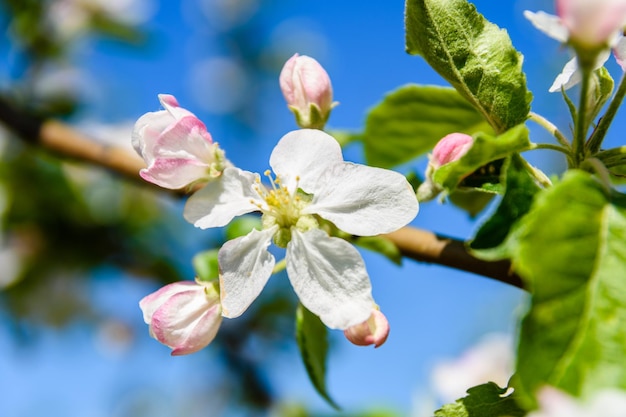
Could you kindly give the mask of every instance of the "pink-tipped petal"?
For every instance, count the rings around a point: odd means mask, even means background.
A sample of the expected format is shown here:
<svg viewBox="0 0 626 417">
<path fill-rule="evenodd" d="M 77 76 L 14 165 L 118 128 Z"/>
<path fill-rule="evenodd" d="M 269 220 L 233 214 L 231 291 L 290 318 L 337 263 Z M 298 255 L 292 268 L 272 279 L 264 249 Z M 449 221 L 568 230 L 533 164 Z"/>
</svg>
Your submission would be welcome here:
<svg viewBox="0 0 626 417">
<path fill-rule="evenodd" d="M 177 282 L 164 287 L 152 294 L 143 298 L 140 302 L 140 306 L 144 314 L 144 319 L 149 325 L 150 334 L 161 343 L 173 349 L 172 355 L 181 355 L 195 352 L 206 346 L 214 339 L 222 320 L 219 292 L 216 282 L 199 284 L 191 282 Z"/>
<path fill-rule="evenodd" d="M 226 164 L 223 151 L 214 143 L 203 122 L 190 112 L 180 107 L 174 96 L 162 94 L 158 96 L 165 110 L 145 114 L 136 122 L 132 135 L 132 143 L 137 152 L 142 156 L 148 166 L 140 172 L 141 177 L 162 187 L 172 189 L 178 189 L 199 181 L 206 182 L 219 177 Z"/>
<path fill-rule="evenodd" d="M 367 346 L 372 345 L 376 348 L 384 344 L 388 337 L 390 329 L 388 321 L 382 312 L 376 308 L 372 310 L 372 315 L 364 322 L 346 329 L 344 332 L 345 337 L 352 343 L 358 346 Z"/>
<path fill-rule="evenodd" d="M 436 168 L 459 159 L 470 149 L 473 143 L 473 138 L 467 134 L 457 133 L 451 133 L 440 140 L 436 145 L 433 150 L 431 162 Z"/>
</svg>

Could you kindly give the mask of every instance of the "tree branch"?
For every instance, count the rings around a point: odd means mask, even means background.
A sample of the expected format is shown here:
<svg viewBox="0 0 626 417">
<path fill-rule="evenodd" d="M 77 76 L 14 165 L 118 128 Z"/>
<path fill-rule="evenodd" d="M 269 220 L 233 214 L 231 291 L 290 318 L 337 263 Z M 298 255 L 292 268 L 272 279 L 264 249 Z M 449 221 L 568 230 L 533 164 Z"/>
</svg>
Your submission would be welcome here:
<svg viewBox="0 0 626 417">
<path fill-rule="evenodd" d="M 109 145 L 91 139 L 61 122 L 53 120 L 42 120 L 17 109 L 4 98 L 0 96 L 0 121 L 26 142 L 39 146 L 61 157 L 88 162 L 108 169 L 136 181 L 141 180 L 137 172 L 145 166 L 144 161 L 137 155 L 123 148 Z M 522 279 L 511 270 L 510 262 L 506 261 L 490 262 L 478 259 L 469 253 L 463 241 L 439 235 L 432 232 L 407 226 L 395 232 L 384 235 L 397 246 L 404 257 L 418 261 L 438 264 L 488 277 L 523 289 Z M 183 190 L 175 192 L 184 196 Z"/>
</svg>

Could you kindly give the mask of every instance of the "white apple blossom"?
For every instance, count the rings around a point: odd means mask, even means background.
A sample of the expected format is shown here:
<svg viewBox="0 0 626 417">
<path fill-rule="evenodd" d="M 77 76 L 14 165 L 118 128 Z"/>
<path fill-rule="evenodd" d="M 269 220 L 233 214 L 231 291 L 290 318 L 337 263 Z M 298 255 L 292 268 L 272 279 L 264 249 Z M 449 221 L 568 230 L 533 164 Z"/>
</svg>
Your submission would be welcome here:
<svg viewBox="0 0 626 417">
<path fill-rule="evenodd" d="M 435 366 L 432 373 L 433 388 L 441 399 L 445 402 L 451 402 L 466 395 L 467 389 L 484 383 L 493 382 L 502 387 L 507 386 L 508 382 L 514 371 L 514 351 L 511 337 L 504 334 L 492 334 L 484 337 L 477 345 L 472 347 L 457 358 L 442 361 Z"/>
<path fill-rule="evenodd" d="M 293 288 L 304 306 L 319 317 L 330 328 L 346 329 L 368 319 L 374 305 L 369 278 L 360 254 L 351 244 L 320 229 L 320 223 L 326 220 L 347 233 L 363 236 L 370 236 L 394 231 L 410 222 L 418 213 L 418 204 L 411 186 L 401 174 L 388 170 L 344 162 L 340 147 L 334 138 L 319 130 L 304 129 L 287 133 L 275 147 L 270 158 L 270 164 L 275 174 L 275 179 L 266 171 L 272 183 L 269 189 L 261 184 L 259 175 L 232 167 L 224 169 L 221 181 L 211 182 L 190 197 L 185 207 L 184 217 L 198 228 L 224 227 L 236 216 L 255 211 L 263 212 L 263 228 L 225 243 L 219 252 L 221 298 L 224 316 L 233 318 L 242 314 L 260 293 L 273 271 L 275 258 L 267 249 L 272 241 L 278 246 L 286 249 L 286 270 Z"/>
<path fill-rule="evenodd" d="M 140 117 L 135 124 L 132 134 L 132 144 L 139 155 L 143 157 L 148 166 L 140 171 L 141 178 L 165 188 L 178 189 L 200 181 L 208 181 L 219 177 L 222 171 L 228 164 L 223 151 L 212 139 L 205 126 L 194 114 L 181 107 L 174 96 L 162 94 L 158 97 L 165 110 L 147 113 Z"/>
<path fill-rule="evenodd" d="M 626 392 L 618 389 L 606 389 L 599 391 L 585 400 L 575 398 L 564 392 L 552 387 L 546 386 L 539 391 L 538 395 L 539 409 L 528 414 L 528 417 L 626 417 Z"/>
</svg>

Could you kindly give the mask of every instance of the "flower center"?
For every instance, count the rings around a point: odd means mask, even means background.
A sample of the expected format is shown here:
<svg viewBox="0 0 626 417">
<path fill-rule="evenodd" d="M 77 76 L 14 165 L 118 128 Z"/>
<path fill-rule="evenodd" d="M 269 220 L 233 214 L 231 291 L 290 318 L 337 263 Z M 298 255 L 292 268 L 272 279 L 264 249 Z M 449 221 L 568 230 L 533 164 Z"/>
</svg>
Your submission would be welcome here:
<svg viewBox="0 0 626 417">
<path fill-rule="evenodd" d="M 265 229 L 277 226 L 278 230 L 274 236 L 274 243 L 280 247 L 286 247 L 291 239 L 291 229 L 294 227 L 303 232 L 319 226 L 313 215 L 302 215 L 301 211 L 310 204 L 312 196 L 305 193 L 298 188 L 299 177 L 296 177 L 296 185 L 293 190 L 289 190 L 287 186 L 283 185 L 279 176 L 273 177 L 269 169 L 263 173 L 269 180 L 272 188 L 267 188 L 262 185 L 258 176 L 255 189 L 259 195 L 266 203 L 267 207 L 259 207 L 263 213 L 262 222 L 264 230 Z"/>
</svg>

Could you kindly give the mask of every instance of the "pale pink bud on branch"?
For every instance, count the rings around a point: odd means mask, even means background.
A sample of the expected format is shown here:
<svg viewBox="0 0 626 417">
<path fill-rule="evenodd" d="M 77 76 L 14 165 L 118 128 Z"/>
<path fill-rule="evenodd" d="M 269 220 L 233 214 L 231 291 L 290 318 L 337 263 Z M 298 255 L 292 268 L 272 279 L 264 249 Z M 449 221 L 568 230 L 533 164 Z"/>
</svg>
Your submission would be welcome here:
<svg viewBox="0 0 626 417">
<path fill-rule="evenodd" d="M 217 281 L 209 282 L 198 282 L 184 281 L 170 284 L 143 298 L 139 304 L 142 311 L 145 323 L 149 325 L 150 335 L 163 344 L 173 349 L 172 355 L 183 355 L 196 352 L 205 347 L 214 339 L 222 321 L 222 311 L 219 290 Z"/>
<path fill-rule="evenodd" d="M 307 56 L 295 54 L 285 64 L 279 76 L 280 87 L 290 110 L 294 113 L 298 125 L 303 128 L 309 128 L 322 129 L 328 120 L 332 108 L 337 104 L 333 102 L 333 91 L 329 76 L 323 67 L 314 59 Z"/>
<path fill-rule="evenodd" d="M 344 332 L 345 337 L 352 343 L 359 346 L 367 346 L 372 345 L 376 348 L 384 344 L 388 337 L 390 329 L 388 321 L 381 311 L 377 308 L 372 311 L 371 316 L 364 322 L 346 329 Z"/>
<path fill-rule="evenodd" d="M 473 138 L 469 135 L 461 133 L 451 133 L 442 138 L 435 146 L 430 156 L 428 165 L 425 174 L 425 181 L 418 187 L 417 194 L 418 201 L 427 201 L 436 197 L 442 190 L 440 186 L 434 182 L 433 178 L 435 171 L 444 165 L 458 160 L 467 153 L 473 144 Z"/>
<path fill-rule="evenodd" d="M 140 176 L 147 181 L 169 189 L 178 189 L 202 181 L 209 181 L 220 176 L 223 170 L 228 164 L 223 151 L 213 141 L 204 124 L 192 113 L 180 106 L 174 96 L 162 94 L 159 98 L 165 110 L 147 113 L 140 117 L 135 124 L 132 135 L 132 144 L 136 151 L 146 162 L 148 166 L 140 171 Z"/>
<path fill-rule="evenodd" d="M 459 133 L 451 133 L 440 140 L 434 148 L 430 162 L 434 167 L 436 169 L 443 165 L 457 160 L 467 153 L 467 152 L 471 147 L 473 143 L 473 138 L 467 134 Z"/>
</svg>

